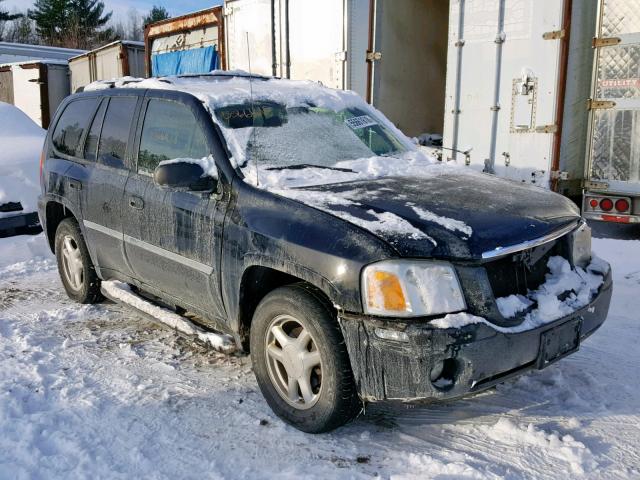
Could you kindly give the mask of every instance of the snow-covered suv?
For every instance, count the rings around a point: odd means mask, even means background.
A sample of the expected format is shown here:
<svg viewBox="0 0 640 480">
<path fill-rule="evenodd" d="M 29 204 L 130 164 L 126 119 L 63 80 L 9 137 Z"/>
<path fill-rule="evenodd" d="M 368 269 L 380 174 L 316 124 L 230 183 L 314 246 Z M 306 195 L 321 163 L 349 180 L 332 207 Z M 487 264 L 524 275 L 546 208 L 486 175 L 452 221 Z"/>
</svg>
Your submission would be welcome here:
<svg viewBox="0 0 640 480">
<path fill-rule="evenodd" d="M 39 213 L 50 244 L 57 257 L 62 281 L 70 297 L 80 302 L 97 302 L 116 285 L 155 302 L 161 318 L 170 306 L 173 318 L 186 312 L 203 328 L 231 338 L 239 350 L 250 351 L 257 381 L 269 405 L 284 420 L 307 432 L 328 431 L 355 417 L 364 402 L 387 400 L 446 400 L 477 392 L 531 369 L 541 368 L 578 349 L 581 341 L 599 327 L 607 315 L 612 289 L 609 264 L 591 255 L 590 231 L 571 202 L 560 195 L 436 161 L 424 155 L 380 113 L 352 93 L 327 89 L 315 83 L 271 79 L 234 73 L 97 83 L 65 100 L 56 114 L 46 140 Z"/>
</svg>

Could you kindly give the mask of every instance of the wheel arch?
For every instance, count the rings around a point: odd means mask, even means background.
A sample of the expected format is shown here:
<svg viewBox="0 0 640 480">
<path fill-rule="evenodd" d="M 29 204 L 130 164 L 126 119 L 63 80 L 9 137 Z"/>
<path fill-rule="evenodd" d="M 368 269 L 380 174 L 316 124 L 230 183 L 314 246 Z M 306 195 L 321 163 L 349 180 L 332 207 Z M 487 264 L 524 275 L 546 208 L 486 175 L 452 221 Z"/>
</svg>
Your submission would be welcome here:
<svg viewBox="0 0 640 480">
<path fill-rule="evenodd" d="M 50 199 L 45 206 L 45 231 L 47 239 L 51 252 L 55 254 L 55 234 L 60 223 L 67 218 L 73 218 L 80 224 L 80 220 L 73 207 L 69 205 L 66 201 L 58 199 Z M 82 232 L 82 225 L 80 225 L 80 226 Z"/>
<path fill-rule="evenodd" d="M 265 296 L 276 289 L 290 284 L 301 284 L 307 288 L 321 301 L 334 310 L 336 310 L 336 300 L 338 296 L 338 290 L 326 278 L 304 267 L 284 263 L 278 264 L 262 259 L 262 261 L 249 264 L 244 270 L 237 291 L 237 329 L 244 349 L 248 352 L 248 340 L 253 316 L 258 305 Z"/>
</svg>

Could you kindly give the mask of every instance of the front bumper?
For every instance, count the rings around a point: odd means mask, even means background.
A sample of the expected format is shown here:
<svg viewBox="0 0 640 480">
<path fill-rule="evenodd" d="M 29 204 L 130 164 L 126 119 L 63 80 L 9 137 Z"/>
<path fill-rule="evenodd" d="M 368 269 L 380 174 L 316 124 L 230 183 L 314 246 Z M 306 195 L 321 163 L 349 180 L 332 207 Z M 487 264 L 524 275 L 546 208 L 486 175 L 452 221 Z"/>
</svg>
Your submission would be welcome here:
<svg viewBox="0 0 640 480">
<path fill-rule="evenodd" d="M 481 391 L 532 369 L 540 368 L 577 350 L 580 341 L 592 334 L 604 321 L 607 315 L 612 293 L 611 271 L 609 270 L 599 291 L 590 304 L 565 317 L 531 330 L 515 333 L 502 333 L 483 323 L 467 325 L 461 328 L 437 329 L 427 322 L 413 323 L 347 314 L 341 315 L 340 321 L 360 396 L 366 401 L 391 400 L 449 400 Z M 375 334 L 375 328 L 403 329 L 406 341 L 383 339 Z M 431 373 L 434 368 L 438 370 L 444 361 L 446 378 L 433 382 Z M 576 345 L 568 345 L 567 336 L 571 337 L 574 330 Z M 555 348 L 557 354 L 549 358 L 550 348 Z M 544 348 L 543 344 L 553 344 Z"/>
</svg>

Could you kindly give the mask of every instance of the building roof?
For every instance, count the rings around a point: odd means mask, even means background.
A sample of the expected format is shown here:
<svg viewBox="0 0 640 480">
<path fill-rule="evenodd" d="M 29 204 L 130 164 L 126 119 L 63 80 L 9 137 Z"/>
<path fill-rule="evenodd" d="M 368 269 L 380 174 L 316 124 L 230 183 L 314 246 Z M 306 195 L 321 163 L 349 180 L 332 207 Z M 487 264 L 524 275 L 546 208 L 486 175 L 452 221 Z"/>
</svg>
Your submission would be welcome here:
<svg viewBox="0 0 640 480">
<path fill-rule="evenodd" d="M 24 61 L 44 59 L 55 60 L 61 60 L 65 61 L 74 56 L 80 55 L 86 51 L 82 50 L 38 45 L 33 45 L 5 42 L 0 42 L 0 63 L 12 63 Z"/>
</svg>

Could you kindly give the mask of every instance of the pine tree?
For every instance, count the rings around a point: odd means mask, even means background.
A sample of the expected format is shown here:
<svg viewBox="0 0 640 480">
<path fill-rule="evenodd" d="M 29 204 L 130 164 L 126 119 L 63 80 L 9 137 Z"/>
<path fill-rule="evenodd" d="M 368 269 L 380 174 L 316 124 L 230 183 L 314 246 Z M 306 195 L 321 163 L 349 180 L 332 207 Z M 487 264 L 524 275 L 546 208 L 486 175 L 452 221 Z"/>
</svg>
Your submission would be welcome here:
<svg viewBox="0 0 640 480">
<path fill-rule="evenodd" d="M 169 14 L 167 10 L 163 7 L 154 5 L 147 16 L 144 17 L 144 25 L 145 25 L 167 19 L 169 18 Z"/>
<path fill-rule="evenodd" d="M 112 12 L 104 13 L 104 2 L 97 0 L 37 0 L 34 5 L 34 9 L 29 11 L 29 17 L 35 21 L 38 34 L 45 43 L 72 48 L 88 49 L 109 41 L 113 40 L 114 34 L 112 28 L 104 28 L 111 18 Z"/>
<path fill-rule="evenodd" d="M 69 0 L 37 0 L 34 4 L 34 9 L 28 11 L 28 16 L 36 22 L 36 31 L 38 35 L 46 44 L 55 45 L 59 45 L 65 28 L 67 25 L 67 11 Z"/>
<path fill-rule="evenodd" d="M 0 21 L 10 21 L 18 18 L 22 16 L 22 14 L 10 14 L 4 10 L 0 9 Z M 1 3 L 5 0 L 0 0 L 0 4 Z"/>
</svg>

